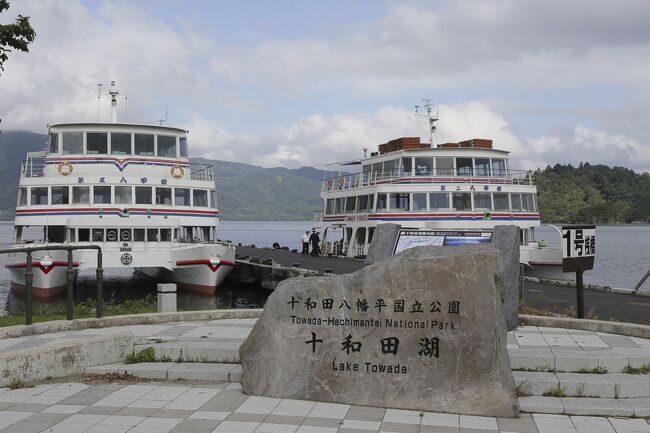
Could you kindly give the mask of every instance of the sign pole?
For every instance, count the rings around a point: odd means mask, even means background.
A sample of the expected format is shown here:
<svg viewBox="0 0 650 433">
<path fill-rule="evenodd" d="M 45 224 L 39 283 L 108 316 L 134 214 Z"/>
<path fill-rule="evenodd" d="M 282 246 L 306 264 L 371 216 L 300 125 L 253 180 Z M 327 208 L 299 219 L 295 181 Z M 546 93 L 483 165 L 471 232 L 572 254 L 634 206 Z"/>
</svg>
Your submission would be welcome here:
<svg viewBox="0 0 650 433">
<path fill-rule="evenodd" d="M 577 318 L 584 319 L 584 295 L 583 276 L 583 272 L 582 268 L 579 264 L 576 269 L 576 278 L 577 300 Z"/>
</svg>

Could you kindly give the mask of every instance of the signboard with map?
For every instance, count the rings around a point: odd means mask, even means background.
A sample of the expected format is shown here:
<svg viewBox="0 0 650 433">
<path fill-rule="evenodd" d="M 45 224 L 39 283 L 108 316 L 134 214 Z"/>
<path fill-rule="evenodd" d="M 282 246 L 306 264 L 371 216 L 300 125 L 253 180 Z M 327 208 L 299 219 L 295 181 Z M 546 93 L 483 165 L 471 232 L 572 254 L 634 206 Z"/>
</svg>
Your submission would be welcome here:
<svg viewBox="0 0 650 433">
<path fill-rule="evenodd" d="M 419 246 L 454 246 L 487 243 L 491 242 L 492 232 L 470 231 L 451 231 L 429 230 L 416 230 L 400 229 L 394 250 L 394 255 L 408 249 Z"/>
</svg>

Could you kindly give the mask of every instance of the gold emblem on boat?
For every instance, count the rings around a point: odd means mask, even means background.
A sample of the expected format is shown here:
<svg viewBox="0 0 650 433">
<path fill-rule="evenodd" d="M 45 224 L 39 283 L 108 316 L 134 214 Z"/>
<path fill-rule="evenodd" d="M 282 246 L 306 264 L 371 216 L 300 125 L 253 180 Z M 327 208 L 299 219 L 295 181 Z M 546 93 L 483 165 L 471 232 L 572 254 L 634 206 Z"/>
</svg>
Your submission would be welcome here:
<svg viewBox="0 0 650 433">
<path fill-rule="evenodd" d="M 174 165 L 170 170 L 171 174 L 174 178 L 179 179 L 183 177 L 184 175 L 184 169 L 178 165 Z"/>
<path fill-rule="evenodd" d="M 57 168 L 60 175 L 67 176 L 70 175 L 73 171 L 73 167 L 71 163 L 64 161 L 59 164 Z"/>
</svg>

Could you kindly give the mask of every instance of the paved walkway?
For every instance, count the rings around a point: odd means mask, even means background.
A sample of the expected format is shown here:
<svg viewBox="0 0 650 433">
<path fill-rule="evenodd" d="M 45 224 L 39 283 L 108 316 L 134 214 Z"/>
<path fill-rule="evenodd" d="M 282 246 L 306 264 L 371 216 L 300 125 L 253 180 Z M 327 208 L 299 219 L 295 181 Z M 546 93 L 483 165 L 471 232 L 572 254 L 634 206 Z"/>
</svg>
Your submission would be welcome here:
<svg viewBox="0 0 650 433">
<path fill-rule="evenodd" d="M 0 432 L 123 433 L 208 432 L 239 433 L 368 433 L 372 432 L 455 433 L 515 432 L 520 433 L 633 433 L 650 432 L 650 426 L 646 420 L 617 418 L 532 414 L 524 414 L 518 419 L 507 419 L 388 409 L 262 397 L 250 397 L 243 394 L 238 383 L 226 383 L 206 385 L 149 382 L 133 384 L 124 383 L 90 384 L 74 382 L 42 384 L 32 388 L 12 390 L 0 387 Z"/>
</svg>

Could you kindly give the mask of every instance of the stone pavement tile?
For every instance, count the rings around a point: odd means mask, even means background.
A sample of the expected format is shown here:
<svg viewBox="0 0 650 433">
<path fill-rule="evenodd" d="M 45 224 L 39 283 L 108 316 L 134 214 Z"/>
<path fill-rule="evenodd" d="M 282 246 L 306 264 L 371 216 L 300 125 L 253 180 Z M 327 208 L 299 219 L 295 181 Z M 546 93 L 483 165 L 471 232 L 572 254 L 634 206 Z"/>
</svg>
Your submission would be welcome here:
<svg viewBox="0 0 650 433">
<path fill-rule="evenodd" d="M 225 419 L 232 413 L 229 412 L 205 411 L 200 410 L 192 413 L 187 419 L 202 420 L 215 420 L 220 421 Z"/>
<path fill-rule="evenodd" d="M 359 429 L 339 428 L 338 432 L 336 433 L 377 433 L 380 431 L 378 430 L 371 430 Z"/>
<path fill-rule="evenodd" d="M 257 414 L 262 414 L 267 415 L 273 412 L 276 407 L 281 402 L 281 398 L 275 398 L 255 396 L 250 396 L 246 401 L 235 410 L 235 412 Z"/>
<path fill-rule="evenodd" d="M 383 421 L 386 423 L 392 423 L 411 424 L 420 425 L 421 421 L 421 412 L 412 410 L 407 410 L 387 409 Z"/>
<path fill-rule="evenodd" d="M 650 433 L 650 426 L 645 420 L 641 419 L 630 419 L 612 418 L 608 418 L 612 426 L 613 426 L 617 433 Z"/>
<path fill-rule="evenodd" d="M 219 425 L 221 421 L 216 420 L 194 419 L 186 419 L 180 423 L 169 432 L 172 433 L 207 433 L 211 432 Z"/>
<path fill-rule="evenodd" d="M 561 398 L 565 408 L 565 414 L 572 415 L 590 415 L 597 414 L 607 416 L 622 416 L 629 417 L 634 415 L 634 410 L 621 400 L 611 399 L 587 398 Z"/>
<path fill-rule="evenodd" d="M 342 420 L 346 417 L 348 410 L 349 412 L 350 405 L 345 404 L 331 403 L 318 402 L 310 412 L 307 417 L 329 418 Z"/>
<path fill-rule="evenodd" d="M 152 415 L 155 417 L 164 418 L 176 418 L 185 419 L 191 415 L 194 411 L 193 410 L 171 409 L 161 409 Z"/>
<path fill-rule="evenodd" d="M 463 428 L 468 429 L 485 430 L 498 431 L 498 427 L 496 418 L 490 417 L 478 416 L 460 415 L 460 425 L 461 431 Z"/>
<path fill-rule="evenodd" d="M 202 405 L 199 410 L 222 411 L 226 411 L 231 412 L 238 408 L 248 397 L 244 395 L 238 390 L 231 390 L 227 389 L 222 391 L 221 391 L 214 397 L 209 400 L 203 405 Z"/>
<path fill-rule="evenodd" d="M 25 419 L 25 421 L 32 422 L 38 422 L 51 423 L 55 424 L 60 422 L 69 417 L 71 415 L 69 414 L 41 413 L 36 413 L 32 415 Z"/>
<path fill-rule="evenodd" d="M 296 433 L 337 433 L 338 431 L 338 427 L 325 427 L 305 425 L 303 424 L 297 429 Z"/>
<path fill-rule="evenodd" d="M 611 425 L 608 419 L 604 417 L 588 416 L 572 416 L 571 419 L 578 433 L 616 433 L 614 429 Z"/>
<path fill-rule="evenodd" d="M 555 359 L 551 351 L 545 350 L 525 350 L 520 350 L 508 351 L 511 364 L 511 368 L 514 370 L 537 370 L 542 371 L 547 370 L 551 370 L 555 368 Z"/>
<path fill-rule="evenodd" d="M 129 407 L 133 407 L 153 409 L 160 409 L 169 403 L 169 401 L 161 400 L 149 400 L 139 399 L 127 405 Z"/>
<path fill-rule="evenodd" d="M 344 419 L 349 420 L 377 421 L 383 421 L 385 415 L 386 409 L 382 408 L 363 406 L 356 406 L 352 405 Z"/>
<path fill-rule="evenodd" d="M 253 433 L 260 423 L 258 422 L 252 422 L 230 421 L 223 421 L 215 428 L 214 433 Z"/>
<path fill-rule="evenodd" d="M 558 378 L 555 373 L 549 372 L 539 372 L 517 371 L 513 371 L 513 377 L 515 381 L 515 385 L 526 392 L 527 394 L 539 396 L 546 392 L 555 388 L 558 386 Z"/>
<path fill-rule="evenodd" d="M 590 353 L 598 359 L 598 364 L 599 368 L 604 369 L 611 373 L 621 372 L 629 363 L 629 358 L 628 354 L 609 351 L 602 353 L 598 351 L 591 350 Z"/>
<path fill-rule="evenodd" d="M 272 414 L 267 416 L 264 420 L 265 423 L 284 424 L 294 425 L 298 425 L 302 424 L 306 417 L 299 416 L 277 415 Z"/>
<path fill-rule="evenodd" d="M 17 403 L 11 402 L 0 402 L 0 411 L 5 410 L 11 407 Z"/>
<path fill-rule="evenodd" d="M 613 335 L 609 334 L 607 335 L 603 335 L 599 337 L 611 347 L 639 347 L 639 345 L 629 337 L 620 335 Z"/>
<path fill-rule="evenodd" d="M 588 370 L 592 370 L 598 367 L 598 359 L 596 358 L 590 353 L 582 351 L 569 350 L 571 351 L 554 351 L 555 361 L 555 370 L 562 372 L 577 372 L 584 369 Z"/>
<path fill-rule="evenodd" d="M 225 420 L 232 421 L 237 421 L 258 422 L 262 422 L 267 418 L 267 414 L 251 413 L 244 413 L 232 412 Z"/>
<path fill-rule="evenodd" d="M 191 380 L 220 381 L 225 382 L 229 381 L 229 375 L 235 366 L 232 364 L 198 363 L 177 363 L 169 368 L 167 371 L 167 376 L 169 380 L 174 380 L 178 379 Z"/>
<path fill-rule="evenodd" d="M 55 423 L 39 422 L 34 422 L 20 421 L 0 430 L 0 433 L 9 433 L 13 432 L 28 433 L 39 433 L 51 427 Z"/>
<path fill-rule="evenodd" d="M 82 405 L 70 405 L 56 404 L 46 408 L 41 411 L 44 413 L 54 413 L 69 414 L 73 414 L 79 412 L 88 406 Z"/>
<path fill-rule="evenodd" d="M 579 346 L 572 336 L 567 333 L 557 334 L 553 333 L 553 334 L 543 332 L 542 335 L 550 347 L 567 347 L 578 348 Z"/>
<path fill-rule="evenodd" d="M 111 415 L 101 420 L 98 424 L 102 425 L 121 426 L 128 426 L 133 427 L 137 425 L 147 418 L 144 416 L 131 416 Z"/>
<path fill-rule="evenodd" d="M 379 430 L 381 426 L 381 421 L 368 421 L 360 420 L 344 419 L 340 429 L 358 430 L 375 431 L 375 432 Z"/>
<path fill-rule="evenodd" d="M 131 430 L 133 428 L 129 426 L 117 426 L 103 425 L 100 424 L 93 426 L 89 429 L 84 431 L 84 433 L 125 433 Z"/>
<path fill-rule="evenodd" d="M 423 426 L 426 425 L 440 427 L 453 427 L 458 429 L 460 424 L 459 415 L 456 414 L 442 413 L 424 412 L 421 418 L 421 423 Z"/>
<path fill-rule="evenodd" d="M 114 413 L 115 415 L 126 416 L 151 416 L 160 409 L 154 408 L 143 408 L 127 407 L 123 407 Z"/>
<path fill-rule="evenodd" d="M 533 418 L 539 433 L 577 433 L 569 416 L 552 414 L 533 414 Z"/>
<path fill-rule="evenodd" d="M 254 431 L 257 433 L 294 433 L 298 429 L 299 425 L 285 424 L 279 424 L 267 423 L 263 422 Z"/>
<path fill-rule="evenodd" d="M 166 418 L 148 417 L 139 423 L 130 431 L 135 432 L 139 430 L 144 431 L 148 429 L 157 431 L 161 433 L 163 432 L 167 432 L 177 426 L 177 425 L 184 420 L 180 418 Z"/>
<path fill-rule="evenodd" d="M 629 398 L 625 400 L 625 404 L 634 410 L 634 417 L 650 417 L 650 398 Z"/>
<path fill-rule="evenodd" d="M 196 387 L 188 390 L 166 405 L 163 409 L 174 409 L 197 410 L 219 393 L 222 390 L 212 388 Z"/>
<path fill-rule="evenodd" d="M 141 397 L 142 400 L 152 400 L 171 401 L 175 399 L 192 388 L 184 386 L 179 387 L 177 386 L 161 386 L 157 388 L 146 394 Z"/>
<path fill-rule="evenodd" d="M 460 428 L 460 433 L 493 433 L 497 431 L 495 430 L 475 429 L 472 428 Z"/>
<path fill-rule="evenodd" d="M 315 402 L 306 401 L 300 400 L 286 399 L 282 399 L 279 404 L 275 407 L 271 413 L 273 415 L 281 415 L 296 417 L 306 417 L 316 404 Z"/>
<path fill-rule="evenodd" d="M 76 393 L 74 396 L 61 400 L 58 404 L 69 405 L 82 405 L 87 406 L 92 404 L 104 397 L 96 396 L 80 396 Z"/>
<path fill-rule="evenodd" d="M 0 414 L 0 428 L 4 428 L 9 426 L 20 421 L 24 420 L 33 414 L 29 412 L 7 411 L 2 411 Z"/>
<path fill-rule="evenodd" d="M 340 419 L 329 418 L 313 417 L 306 417 L 303 421 L 301 425 L 303 426 L 322 427 L 334 428 L 338 429 L 342 422 Z"/>
<path fill-rule="evenodd" d="M 556 397 L 549 397 L 532 396 L 528 397 L 520 397 L 518 400 L 520 408 L 520 411 L 531 413 L 538 412 L 552 414 L 560 414 L 564 413 L 564 406 L 560 398 Z"/>
<path fill-rule="evenodd" d="M 34 413 L 39 412 L 51 406 L 47 404 L 31 404 L 26 402 L 24 403 L 20 403 L 14 404 L 11 408 L 12 411 L 28 412 L 32 412 Z"/>
<path fill-rule="evenodd" d="M 497 423 L 500 431 L 506 432 L 521 433 L 538 433 L 534 420 L 530 414 L 520 414 L 520 418 L 497 418 Z"/>
<path fill-rule="evenodd" d="M 384 432 L 384 431 L 388 432 L 403 433 L 417 433 L 421 430 L 419 424 L 408 424 L 389 422 L 382 422 L 380 431 Z"/>
<path fill-rule="evenodd" d="M 603 398 L 616 398 L 616 382 L 610 378 L 610 375 L 570 373 L 557 373 L 557 377 L 559 381 L 560 386 L 568 396 L 575 396 L 582 397 L 587 396 Z"/>
<path fill-rule="evenodd" d="M 86 414 L 109 415 L 111 415 L 115 413 L 121 409 L 118 407 L 109 407 L 93 406 L 89 406 L 84 409 L 83 409 L 78 413 Z"/>
<path fill-rule="evenodd" d="M 430 426 L 426 425 L 422 425 L 420 428 L 419 433 L 459 433 L 460 429 L 457 427 Z"/>
<path fill-rule="evenodd" d="M 612 373 L 609 377 L 618 382 L 617 393 L 617 397 L 619 398 L 650 397 L 650 375 L 636 375 L 620 373 Z"/>
</svg>

